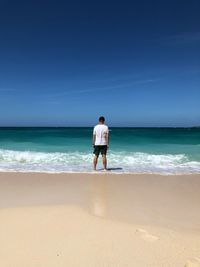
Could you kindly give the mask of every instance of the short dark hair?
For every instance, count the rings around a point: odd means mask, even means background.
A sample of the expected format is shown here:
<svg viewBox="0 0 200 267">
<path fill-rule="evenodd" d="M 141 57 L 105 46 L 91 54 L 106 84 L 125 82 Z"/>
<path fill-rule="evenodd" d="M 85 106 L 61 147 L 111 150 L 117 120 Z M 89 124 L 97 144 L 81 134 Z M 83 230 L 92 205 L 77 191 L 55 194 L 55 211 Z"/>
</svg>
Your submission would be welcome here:
<svg viewBox="0 0 200 267">
<path fill-rule="evenodd" d="M 99 122 L 104 122 L 105 120 L 106 119 L 102 116 L 99 117 Z"/>
</svg>

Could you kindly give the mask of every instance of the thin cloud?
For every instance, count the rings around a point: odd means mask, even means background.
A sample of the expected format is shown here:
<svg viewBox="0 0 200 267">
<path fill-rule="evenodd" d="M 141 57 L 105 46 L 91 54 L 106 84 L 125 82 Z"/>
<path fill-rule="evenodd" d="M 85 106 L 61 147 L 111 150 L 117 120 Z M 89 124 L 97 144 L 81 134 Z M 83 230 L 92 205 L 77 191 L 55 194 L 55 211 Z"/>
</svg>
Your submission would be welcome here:
<svg viewBox="0 0 200 267">
<path fill-rule="evenodd" d="M 0 88 L 0 92 L 12 92 L 16 90 L 13 88 Z"/>
<path fill-rule="evenodd" d="M 60 101 L 47 101 L 44 103 L 50 104 L 54 104 L 52 105 L 56 104 L 54 105 L 60 104 Z"/>
<path fill-rule="evenodd" d="M 92 88 L 69 91 L 60 93 L 57 93 L 49 95 L 48 96 L 56 97 L 57 96 L 63 96 L 68 95 L 73 93 L 74 94 L 79 94 L 93 92 L 104 91 L 108 91 L 116 89 L 122 89 L 139 84 L 145 84 L 152 83 L 158 81 L 158 79 L 149 79 L 145 80 L 140 80 L 129 83 L 127 83 L 116 85 L 109 86 L 103 87 Z"/>
<path fill-rule="evenodd" d="M 116 85 L 114 86 L 102 87 L 90 89 L 80 90 L 79 90 L 75 92 L 81 93 L 90 92 L 103 91 L 107 91 L 111 90 L 116 89 L 124 88 L 132 86 L 136 84 L 144 84 L 153 82 L 156 80 L 152 80 L 148 79 L 150 80 L 146 80 L 136 81 L 131 83 Z"/>
<path fill-rule="evenodd" d="M 200 41 L 200 32 L 185 32 L 181 33 L 167 37 L 166 39 L 169 43 L 174 44 L 188 44 L 199 43 Z"/>
</svg>

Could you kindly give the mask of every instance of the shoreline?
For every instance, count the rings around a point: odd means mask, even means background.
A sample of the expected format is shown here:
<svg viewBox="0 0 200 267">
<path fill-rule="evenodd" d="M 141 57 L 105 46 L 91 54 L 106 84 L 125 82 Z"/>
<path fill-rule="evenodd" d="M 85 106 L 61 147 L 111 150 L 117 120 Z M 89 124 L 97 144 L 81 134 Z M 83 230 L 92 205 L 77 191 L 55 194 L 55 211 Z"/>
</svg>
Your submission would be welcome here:
<svg viewBox="0 0 200 267">
<path fill-rule="evenodd" d="M 141 175 L 141 176 L 145 175 L 149 176 L 147 175 L 153 176 L 151 175 L 166 176 L 200 176 L 200 173 L 155 173 L 142 173 L 124 172 L 105 171 L 98 170 L 96 171 L 90 171 L 86 172 L 80 171 L 70 171 L 56 172 L 38 171 L 22 171 L 6 170 L 1 171 L 0 169 L 0 175 L 3 174 L 8 174 L 6 173 L 13 174 L 11 173 L 16 174 L 39 174 L 58 175 L 62 175 L 79 174 L 88 175 L 86 174 L 93 175 L 99 175 L 103 174 L 108 175 L 126 175 L 130 176 Z"/>
<path fill-rule="evenodd" d="M 105 266 L 118 267 L 130 267 L 134 266 L 145 267 L 158 267 L 162 266 L 171 267 L 200 267 L 200 175 L 171 175 L 167 176 L 150 174 L 126 174 L 104 173 L 42 173 L 0 172 L 0 265 L 7 267 L 13 266 L 18 267 L 68 266 L 77 267 L 82 266 L 86 267 L 90 266 L 101 267 Z"/>
</svg>

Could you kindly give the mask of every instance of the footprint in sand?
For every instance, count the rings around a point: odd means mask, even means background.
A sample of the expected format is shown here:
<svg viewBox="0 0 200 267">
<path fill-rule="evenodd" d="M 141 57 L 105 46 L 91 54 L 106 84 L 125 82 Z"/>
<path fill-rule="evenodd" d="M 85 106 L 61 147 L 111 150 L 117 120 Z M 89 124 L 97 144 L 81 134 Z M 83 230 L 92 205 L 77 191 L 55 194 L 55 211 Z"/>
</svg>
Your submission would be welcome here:
<svg viewBox="0 0 200 267">
<path fill-rule="evenodd" d="M 185 266 L 183 267 L 200 267 L 200 258 L 195 258 L 188 260 Z"/>
<path fill-rule="evenodd" d="M 146 241 L 154 242 L 158 240 L 159 238 L 156 236 L 149 234 L 146 230 L 142 229 L 136 229 L 136 234 L 137 234 L 143 239 Z"/>
</svg>

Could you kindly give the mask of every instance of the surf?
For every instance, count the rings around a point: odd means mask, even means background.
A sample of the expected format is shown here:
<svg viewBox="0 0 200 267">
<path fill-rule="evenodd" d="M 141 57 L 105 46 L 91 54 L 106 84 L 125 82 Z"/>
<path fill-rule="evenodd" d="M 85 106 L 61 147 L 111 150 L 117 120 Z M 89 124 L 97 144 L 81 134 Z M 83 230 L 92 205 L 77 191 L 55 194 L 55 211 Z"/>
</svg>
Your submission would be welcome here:
<svg viewBox="0 0 200 267">
<path fill-rule="evenodd" d="M 0 149 L 0 171 L 38 172 L 50 172 L 54 173 L 69 172 L 92 172 L 92 162 L 93 154 L 89 152 L 82 152 L 78 151 L 72 152 L 56 152 L 50 153 L 46 152 L 26 151 L 20 151 Z M 121 173 L 148 173 L 171 174 L 181 174 L 200 173 L 200 162 L 191 160 L 184 154 L 152 154 L 140 152 L 114 151 L 108 151 L 108 167 L 112 172 Z"/>
</svg>

